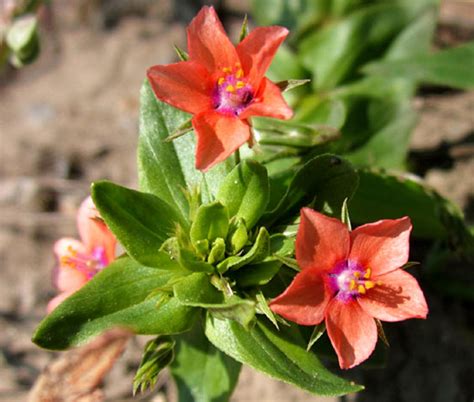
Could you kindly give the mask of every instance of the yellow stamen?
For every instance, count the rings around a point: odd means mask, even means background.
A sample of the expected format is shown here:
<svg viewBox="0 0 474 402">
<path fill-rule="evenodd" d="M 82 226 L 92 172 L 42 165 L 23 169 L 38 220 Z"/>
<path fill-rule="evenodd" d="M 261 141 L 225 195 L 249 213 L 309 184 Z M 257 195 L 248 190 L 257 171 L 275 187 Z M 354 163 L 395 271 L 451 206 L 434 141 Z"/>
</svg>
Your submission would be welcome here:
<svg viewBox="0 0 474 402">
<path fill-rule="evenodd" d="M 357 280 L 360 276 L 360 272 L 359 271 L 355 271 L 353 275 Z"/>
<path fill-rule="evenodd" d="M 224 77 L 220 77 L 217 82 L 218 82 L 218 85 L 222 85 L 224 83 L 225 79 Z"/>
<path fill-rule="evenodd" d="M 358 291 L 360 294 L 364 294 L 366 293 L 366 289 L 363 285 L 359 285 L 358 287 Z"/>
<path fill-rule="evenodd" d="M 228 85 L 225 89 L 226 91 L 231 93 L 234 92 L 235 92 L 235 87 L 232 85 Z"/>
<path fill-rule="evenodd" d="M 243 88 L 245 85 L 246 84 L 242 81 L 238 81 L 236 84 L 236 88 L 241 89 L 239 88 Z"/>
<path fill-rule="evenodd" d="M 229 73 L 233 70 L 231 68 L 227 67 L 226 67 L 221 70 L 225 73 Z"/>
<path fill-rule="evenodd" d="M 365 281 L 364 285 L 366 289 L 370 289 L 375 287 L 375 283 L 372 281 Z"/>
<path fill-rule="evenodd" d="M 355 289 L 356 287 L 356 283 L 354 279 L 353 278 L 350 282 L 349 288 L 351 291 Z"/>
<path fill-rule="evenodd" d="M 369 268 L 368 267 L 364 275 L 364 278 L 368 279 L 369 277 L 370 279 L 371 273 L 371 269 Z"/>
<path fill-rule="evenodd" d="M 244 73 L 242 69 L 239 69 L 236 73 L 236 78 L 239 79 L 243 77 Z"/>
</svg>

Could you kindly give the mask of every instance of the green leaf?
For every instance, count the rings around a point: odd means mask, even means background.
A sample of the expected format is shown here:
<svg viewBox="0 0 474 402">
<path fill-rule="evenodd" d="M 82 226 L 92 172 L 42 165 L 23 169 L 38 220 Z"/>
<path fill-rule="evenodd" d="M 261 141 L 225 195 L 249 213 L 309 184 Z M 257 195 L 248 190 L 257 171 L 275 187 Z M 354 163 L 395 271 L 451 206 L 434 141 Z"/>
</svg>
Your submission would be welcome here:
<svg viewBox="0 0 474 402">
<path fill-rule="evenodd" d="M 225 303 L 220 305 L 210 306 L 208 309 L 209 313 L 214 317 L 221 319 L 232 320 L 239 324 L 247 330 L 254 321 L 256 310 L 256 306 L 254 302 L 249 300 L 243 299 L 234 295 L 226 299 Z"/>
<path fill-rule="evenodd" d="M 213 273 L 215 270 L 213 266 L 209 263 L 204 261 L 200 258 L 192 251 L 182 247 L 178 247 L 178 260 L 180 265 L 186 269 L 190 271 L 197 272 L 202 272 Z"/>
<path fill-rule="evenodd" d="M 163 262 L 159 250 L 163 242 L 174 234 L 179 223 L 186 228 L 186 224 L 172 207 L 154 195 L 139 192 L 108 182 L 94 182 L 91 191 L 93 200 L 103 219 L 132 258 L 145 265 L 159 267 Z"/>
<path fill-rule="evenodd" d="M 247 244 L 248 240 L 248 232 L 243 219 L 242 218 L 238 218 L 233 220 L 231 223 L 227 240 L 228 245 L 230 254 L 235 255 Z"/>
<path fill-rule="evenodd" d="M 432 0 L 412 2 L 401 1 L 381 2 L 361 8 L 345 17 L 334 21 L 313 34 L 308 36 L 301 42 L 300 49 L 301 58 L 303 65 L 314 73 L 313 84 L 315 89 L 321 89 L 332 88 L 344 80 L 350 77 L 361 63 L 369 58 L 376 58 L 389 43 L 410 21 L 434 2 Z"/>
<path fill-rule="evenodd" d="M 338 378 L 325 369 L 315 355 L 305 350 L 306 345 L 296 327 L 282 328 L 279 332 L 268 323 L 258 321 L 252 329 L 247 331 L 236 323 L 226 320 L 221 320 L 208 316 L 206 321 L 205 332 L 208 339 L 218 348 L 235 359 L 277 379 L 297 386 L 314 394 L 331 396 L 342 395 L 363 389 L 363 387 Z"/>
<path fill-rule="evenodd" d="M 272 223 L 281 216 L 297 208 L 297 210 L 315 200 L 315 209 L 321 210 L 328 214 L 339 217 L 344 199 L 351 197 L 357 187 L 358 181 L 358 177 L 356 172 L 350 163 L 334 155 L 327 154 L 318 156 L 310 160 L 296 172 L 288 186 L 287 192 L 281 199 L 278 205 L 270 212 L 264 215 L 262 219 L 264 222 Z"/>
<path fill-rule="evenodd" d="M 453 247 L 469 256 L 474 257 L 474 238 L 465 223 L 463 215 L 459 208 L 424 184 L 413 175 L 392 175 L 382 172 L 366 170 L 359 171 L 360 185 L 351 202 L 351 216 L 353 221 L 359 224 L 375 221 L 380 219 L 399 218 L 406 215 L 411 218 L 413 225 L 413 234 L 418 237 L 432 239 L 446 239 Z"/>
<path fill-rule="evenodd" d="M 241 364 L 223 353 L 212 345 L 204 335 L 201 325 L 195 325 L 191 331 L 176 337 L 175 359 L 171 365 L 171 373 L 177 385 L 178 391 L 178 402 L 227 402 L 236 386 L 240 371 Z"/>
<path fill-rule="evenodd" d="M 156 290 L 165 286 L 180 275 L 172 271 L 146 267 L 140 265 L 129 257 L 122 257 L 100 272 L 90 281 L 61 304 L 41 322 L 33 336 L 33 342 L 44 348 L 58 350 L 65 349 L 83 344 L 95 336 L 112 327 L 121 327 L 139 334 L 172 334 L 186 331 L 191 327 L 196 317 L 197 310 L 183 305 L 176 299 Z"/>
<path fill-rule="evenodd" d="M 276 254 L 282 256 L 290 256 L 294 254 L 295 246 L 295 241 L 294 237 L 289 237 L 281 233 L 277 233 L 270 236 L 270 240 L 271 254 L 274 255 Z"/>
<path fill-rule="evenodd" d="M 219 202 L 215 202 L 207 205 L 201 205 L 197 211 L 194 221 L 191 227 L 190 236 L 193 244 L 201 240 L 208 240 L 210 244 L 218 238 L 226 238 L 229 227 L 229 216 L 227 208 Z"/>
<path fill-rule="evenodd" d="M 231 256 L 226 259 L 219 264 L 217 268 L 220 273 L 222 273 L 228 270 L 236 270 L 242 267 L 247 264 L 263 261 L 269 254 L 270 250 L 270 237 L 267 230 L 263 227 L 261 227 L 257 235 L 254 245 L 244 255 L 240 256 Z"/>
<path fill-rule="evenodd" d="M 224 294 L 216 289 L 210 282 L 210 276 L 204 273 L 194 273 L 185 277 L 174 285 L 173 290 L 175 296 L 183 305 L 199 307 L 204 307 L 204 308 L 218 304 L 222 304 L 225 303 Z"/>
<path fill-rule="evenodd" d="M 232 278 L 236 281 L 239 287 L 246 287 L 261 286 L 267 284 L 278 272 L 282 264 L 280 261 L 274 259 L 268 258 L 270 259 L 254 264 L 246 265 L 232 274 Z"/>
<path fill-rule="evenodd" d="M 40 45 L 36 15 L 28 14 L 16 19 L 6 33 L 5 41 L 7 45 L 13 52 L 12 57 L 13 64 L 17 67 L 21 67 L 32 62 L 37 58 L 40 49 Z"/>
<path fill-rule="evenodd" d="M 420 83 L 425 83 L 450 86 L 455 88 L 464 89 L 474 88 L 474 42 L 470 42 L 454 48 L 427 55 L 422 55 L 415 57 L 377 62 L 365 66 L 363 70 L 366 74 L 383 76 L 387 81 L 393 77 L 408 77 Z"/>
<path fill-rule="evenodd" d="M 365 167 L 368 166 L 390 169 L 404 170 L 406 162 L 406 158 L 411 134 L 417 122 L 417 114 L 412 108 L 410 102 L 400 106 L 398 111 L 391 121 L 381 129 L 373 134 L 369 140 L 363 145 L 350 153 L 344 154 L 347 159 L 356 165 Z"/>
<path fill-rule="evenodd" d="M 248 231 L 255 225 L 265 209 L 267 205 L 269 197 L 269 188 L 267 171 L 264 167 L 256 162 L 249 160 L 244 160 L 230 172 L 220 187 L 217 195 L 217 199 L 228 208 L 230 218 L 236 216 L 244 219 Z"/>
<path fill-rule="evenodd" d="M 279 327 L 276 314 L 271 310 L 268 304 L 267 300 L 264 295 L 261 291 L 258 291 L 256 295 L 257 305 L 257 311 L 263 313 L 270 321 L 275 327 L 277 329 L 279 329 Z"/>
<path fill-rule="evenodd" d="M 203 174 L 195 169 L 195 140 L 192 134 L 186 135 L 171 142 L 164 141 L 189 119 L 189 115 L 163 102 L 157 100 L 147 80 L 146 80 L 141 88 L 140 107 L 140 135 L 138 147 L 138 161 L 140 190 L 156 195 L 176 208 L 184 219 L 189 220 L 189 203 L 186 195 L 193 189 L 198 188 L 202 190 L 202 198 L 205 203 L 212 202 L 223 179 L 233 166 L 232 158 L 228 158 L 225 162 L 221 163 L 206 173 L 206 181 L 203 180 Z"/>
<path fill-rule="evenodd" d="M 146 343 L 146 346 L 140 364 L 133 381 L 133 392 L 134 396 L 139 390 L 142 393 L 148 389 L 149 390 L 153 389 L 158 379 L 158 376 L 162 369 L 169 365 L 173 359 L 174 355 L 173 350 L 175 343 L 169 336 L 160 336 Z"/>
<path fill-rule="evenodd" d="M 326 327 L 324 322 L 320 323 L 320 324 L 315 326 L 312 333 L 306 349 L 308 352 L 312 347 L 319 339 L 324 333 L 326 331 Z"/>
<path fill-rule="evenodd" d="M 327 125 L 309 124 L 303 124 L 291 121 L 281 121 L 274 119 L 262 118 L 254 119 L 253 132 L 259 144 L 263 145 L 284 146 L 295 148 L 311 148 L 335 140 L 340 136 L 340 132 L 336 129 Z"/>
</svg>

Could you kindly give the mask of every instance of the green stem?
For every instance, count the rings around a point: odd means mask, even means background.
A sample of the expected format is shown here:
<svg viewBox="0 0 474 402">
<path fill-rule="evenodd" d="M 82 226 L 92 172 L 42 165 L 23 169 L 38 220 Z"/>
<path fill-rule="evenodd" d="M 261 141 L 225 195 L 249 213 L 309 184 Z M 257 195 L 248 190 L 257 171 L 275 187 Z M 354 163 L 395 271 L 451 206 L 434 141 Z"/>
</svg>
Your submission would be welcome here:
<svg viewBox="0 0 474 402">
<path fill-rule="evenodd" d="M 238 148 L 235 152 L 235 163 L 236 165 L 240 164 L 241 160 L 240 153 L 240 149 Z"/>
</svg>

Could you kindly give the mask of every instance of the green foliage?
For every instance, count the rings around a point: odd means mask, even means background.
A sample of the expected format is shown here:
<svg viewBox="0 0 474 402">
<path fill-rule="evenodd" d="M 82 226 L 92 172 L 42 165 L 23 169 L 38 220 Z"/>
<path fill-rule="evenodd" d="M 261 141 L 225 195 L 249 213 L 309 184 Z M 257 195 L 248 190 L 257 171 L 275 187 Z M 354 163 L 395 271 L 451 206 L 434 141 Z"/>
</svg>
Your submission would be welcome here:
<svg viewBox="0 0 474 402">
<path fill-rule="evenodd" d="M 217 199 L 228 208 L 229 216 L 242 218 L 249 230 L 255 225 L 267 206 L 269 195 L 269 189 L 267 172 L 265 168 L 256 162 L 249 160 L 244 160 L 229 173 L 221 185 L 217 194 Z"/>
<path fill-rule="evenodd" d="M 413 223 L 413 232 L 415 236 L 435 240 L 444 239 L 453 247 L 470 258 L 474 258 L 474 236 L 465 224 L 463 215 L 458 207 L 412 176 L 406 175 L 393 175 L 372 170 L 363 170 L 359 172 L 360 182 L 359 187 L 352 200 L 350 206 L 351 218 L 356 223 L 363 223 L 390 218 L 398 218 L 406 215 L 410 217 Z"/>
<path fill-rule="evenodd" d="M 357 187 L 358 177 L 356 172 L 350 163 L 334 155 L 320 155 L 310 160 L 295 172 L 293 176 L 286 184 L 283 188 L 287 188 L 285 193 L 281 195 L 275 194 L 279 202 L 271 211 L 264 215 L 263 222 L 273 223 L 277 219 L 288 214 L 290 211 L 297 212 L 302 207 L 314 201 L 315 208 L 331 215 L 339 217 L 344 199 L 351 197 Z M 286 171 L 285 173 L 271 178 L 271 182 L 272 186 L 278 186 L 280 180 L 286 181 Z"/>
<path fill-rule="evenodd" d="M 179 224 L 185 227 L 186 223 L 172 207 L 154 195 L 131 190 L 106 181 L 94 183 L 92 187 L 92 195 L 94 202 L 102 217 L 132 258 L 145 265 L 159 267 L 163 261 L 158 251 L 164 241 L 174 234 Z"/>
<path fill-rule="evenodd" d="M 241 364 L 225 354 L 211 344 L 204 335 L 202 325 L 195 325 L 191 331 L 176 337 L 175 359 L 171 365 L 171 373 L 178 387 L 178 402 L 224 402 L 228 401 L 232 392 L 236 386 L 240 371 Z"/>
<path fill-rule="evenodd" d="M 163 368 L 170 364 L 174 357 L 173 349 L 175 345 L 175 341 L 170 336 L 160 336 L 146 343 L 142 358 L 138 369 L 135 375 L 133 383 L 133 394 L 135 395 L 138 391 L 142 393 L 148 389 L 154 388 L 158 379 L 159 374 Z"/>
<path fill-rule="evenodd" d="M 282 327 L 279 331 L 260 321 L 249 331 L 244 330 L 239 324 L 226 320 L 221 320 L 208 316 L 205 327 L 206 336 L 215 346 L 238 361 L 246 364 L 279 380 L 296 385 L 305 390 L 318 395 L 340 395 L 360 390 L 362 387 L 338 378 L 327 371 L 314 354 L 306 352 L 306 344 L 295 327 Z"/>
<path fill-rule="evenodd" d="M 384 60 L 366 65 L 363 70 L 366 74 L 373 75 L 382 76 L 386 79 L 401 77 L 408 78 L 420 83 L 425 83 L 441 85 L 462 89 L 470 89 L 474 88 L 474 41 L 460 46 L 431 54 L 416 55 L 415 57 L 399 58 L 392 60 Z"/>
<path fill-rule="evenodd" d="M 190 329 L 197 316 L 197 310 L 183 305 L 175 298 L 159 290 L 180 275 L 172 270 L 164 270 L 142 266 L 128 257 L 122 257 L 99 273 L 90 281 L 60 305 L 41 322 L 33 337 L 33 341 L 43 348 L 59 350 L 83 344 L 107 329 L 114 327 L 122 327 L 138 334 L 170 334 L 179 333 Z"/>
<path fill-rule="evenodd" d="M 194 168 L 194 135 L 188 134 L 169 143 L 164 140 L 173 134 L 184 123 L 189 119 L 189 115 L 156 99 L 149 85 L 146 81 L 142 86 L 140 102 L 140 135 L 138 149 L 138 162 L 140 190 L 152 193 L 176 208 L 182 218 L 188 220 L 190 216 L 189 194 L 193 189 L 200 188 L 204 202 L 211 202 L 227 172 L 234 166 L 230 159 L 207 172 L 205 182 L 201 173 Z"/>
<path fill-rule="evenodd" d="M 191 227 L 190 235 L 192 243 L 195 244 L 199 241 L 204 240 L 208 240 L 210 244 L 218 238 L 226 238 L 229 227 L 229 216 L 227 208 L 219 202 L 214 202 L 214 203 L 203 205 L 197 210 L 196 216 Z"/>
</svg>

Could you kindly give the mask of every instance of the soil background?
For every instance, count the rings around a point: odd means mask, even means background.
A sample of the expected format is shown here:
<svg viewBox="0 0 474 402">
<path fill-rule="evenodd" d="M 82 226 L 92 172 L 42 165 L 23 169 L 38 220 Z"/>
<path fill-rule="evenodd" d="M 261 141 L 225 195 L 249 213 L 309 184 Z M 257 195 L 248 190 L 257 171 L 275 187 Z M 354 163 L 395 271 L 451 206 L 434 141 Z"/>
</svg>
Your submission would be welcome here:
<svg viewBox="0 0 474 402">
<path fill-rule="evenodd" d="M 55 263 L 51 245 L 61 236 L 76 236 L 75 211 L 86 194 L 92 181 L 105 178 L 130 187 L 136 187 L 136 150 L 138 126 L 139 89 L 149 66 L 175 61 L 173 43 L 185 48 L 185 26 L 199 8 L 198 1 L 171 2 L 167 1 L 126 0 L 104 1 L 82 0 L 76 2 L 56 1 L 49 9 L 43 10 L 43 50 L 38 61 L 20 71 L 3 72 L 0 81 L 0 401 L 25 401 L 29 390 L 40 372 L 56 355 L 33 346 L 30 340 L 34 328 L 44 315 L 47 302 L 55 293 L 51 283 L 51 273 Z M 430 311 L 429 320 L 408 322 L 386 328 L 391 345 L 387 370 L 354 370 L 343 374 L 367 385 L 367 390 L 345 400 L 372 401 L 423 401 L 438 402 L 473 401 L 474 347 L 472 302 L 441 295 L 428 284 L 426 288 Z M 474 213 L 474 93 L 453 91 L 440 88 L 424 88 L 414 102 L 421 113 L 420 122 L 414 134 L 410 156 L 413 167 L 435 188 L 461 206 L 472 225 Z M 335 401 L 335 398 L 316 398 L 244 367 L 233 401 Z M 451 46 L 474 37 L 474 7 L 472 2 L 448 1 L 443 4 L 437 42 L 441 46 Z M 134 339 L 105 382 L 105 393 L 109 401 L 131 400 L 131 383 L 145 339 Z M 237 37 L 241 19 L 248 8 L 248 1 L 225 1 L 224 21 L 233 36 Z M 157 393 L 135 398 L 139 400 L 165 401 L 165 394 L 172 397 L 175 393 L 165 373 Z M 456 269 L 472 283 L 472 266 L 458 263 Z M 413 252 L 422 254 L 428 246 L 420 243 Z M 423 279 L 423 265 L 418 274 Z"/>
</svg>

